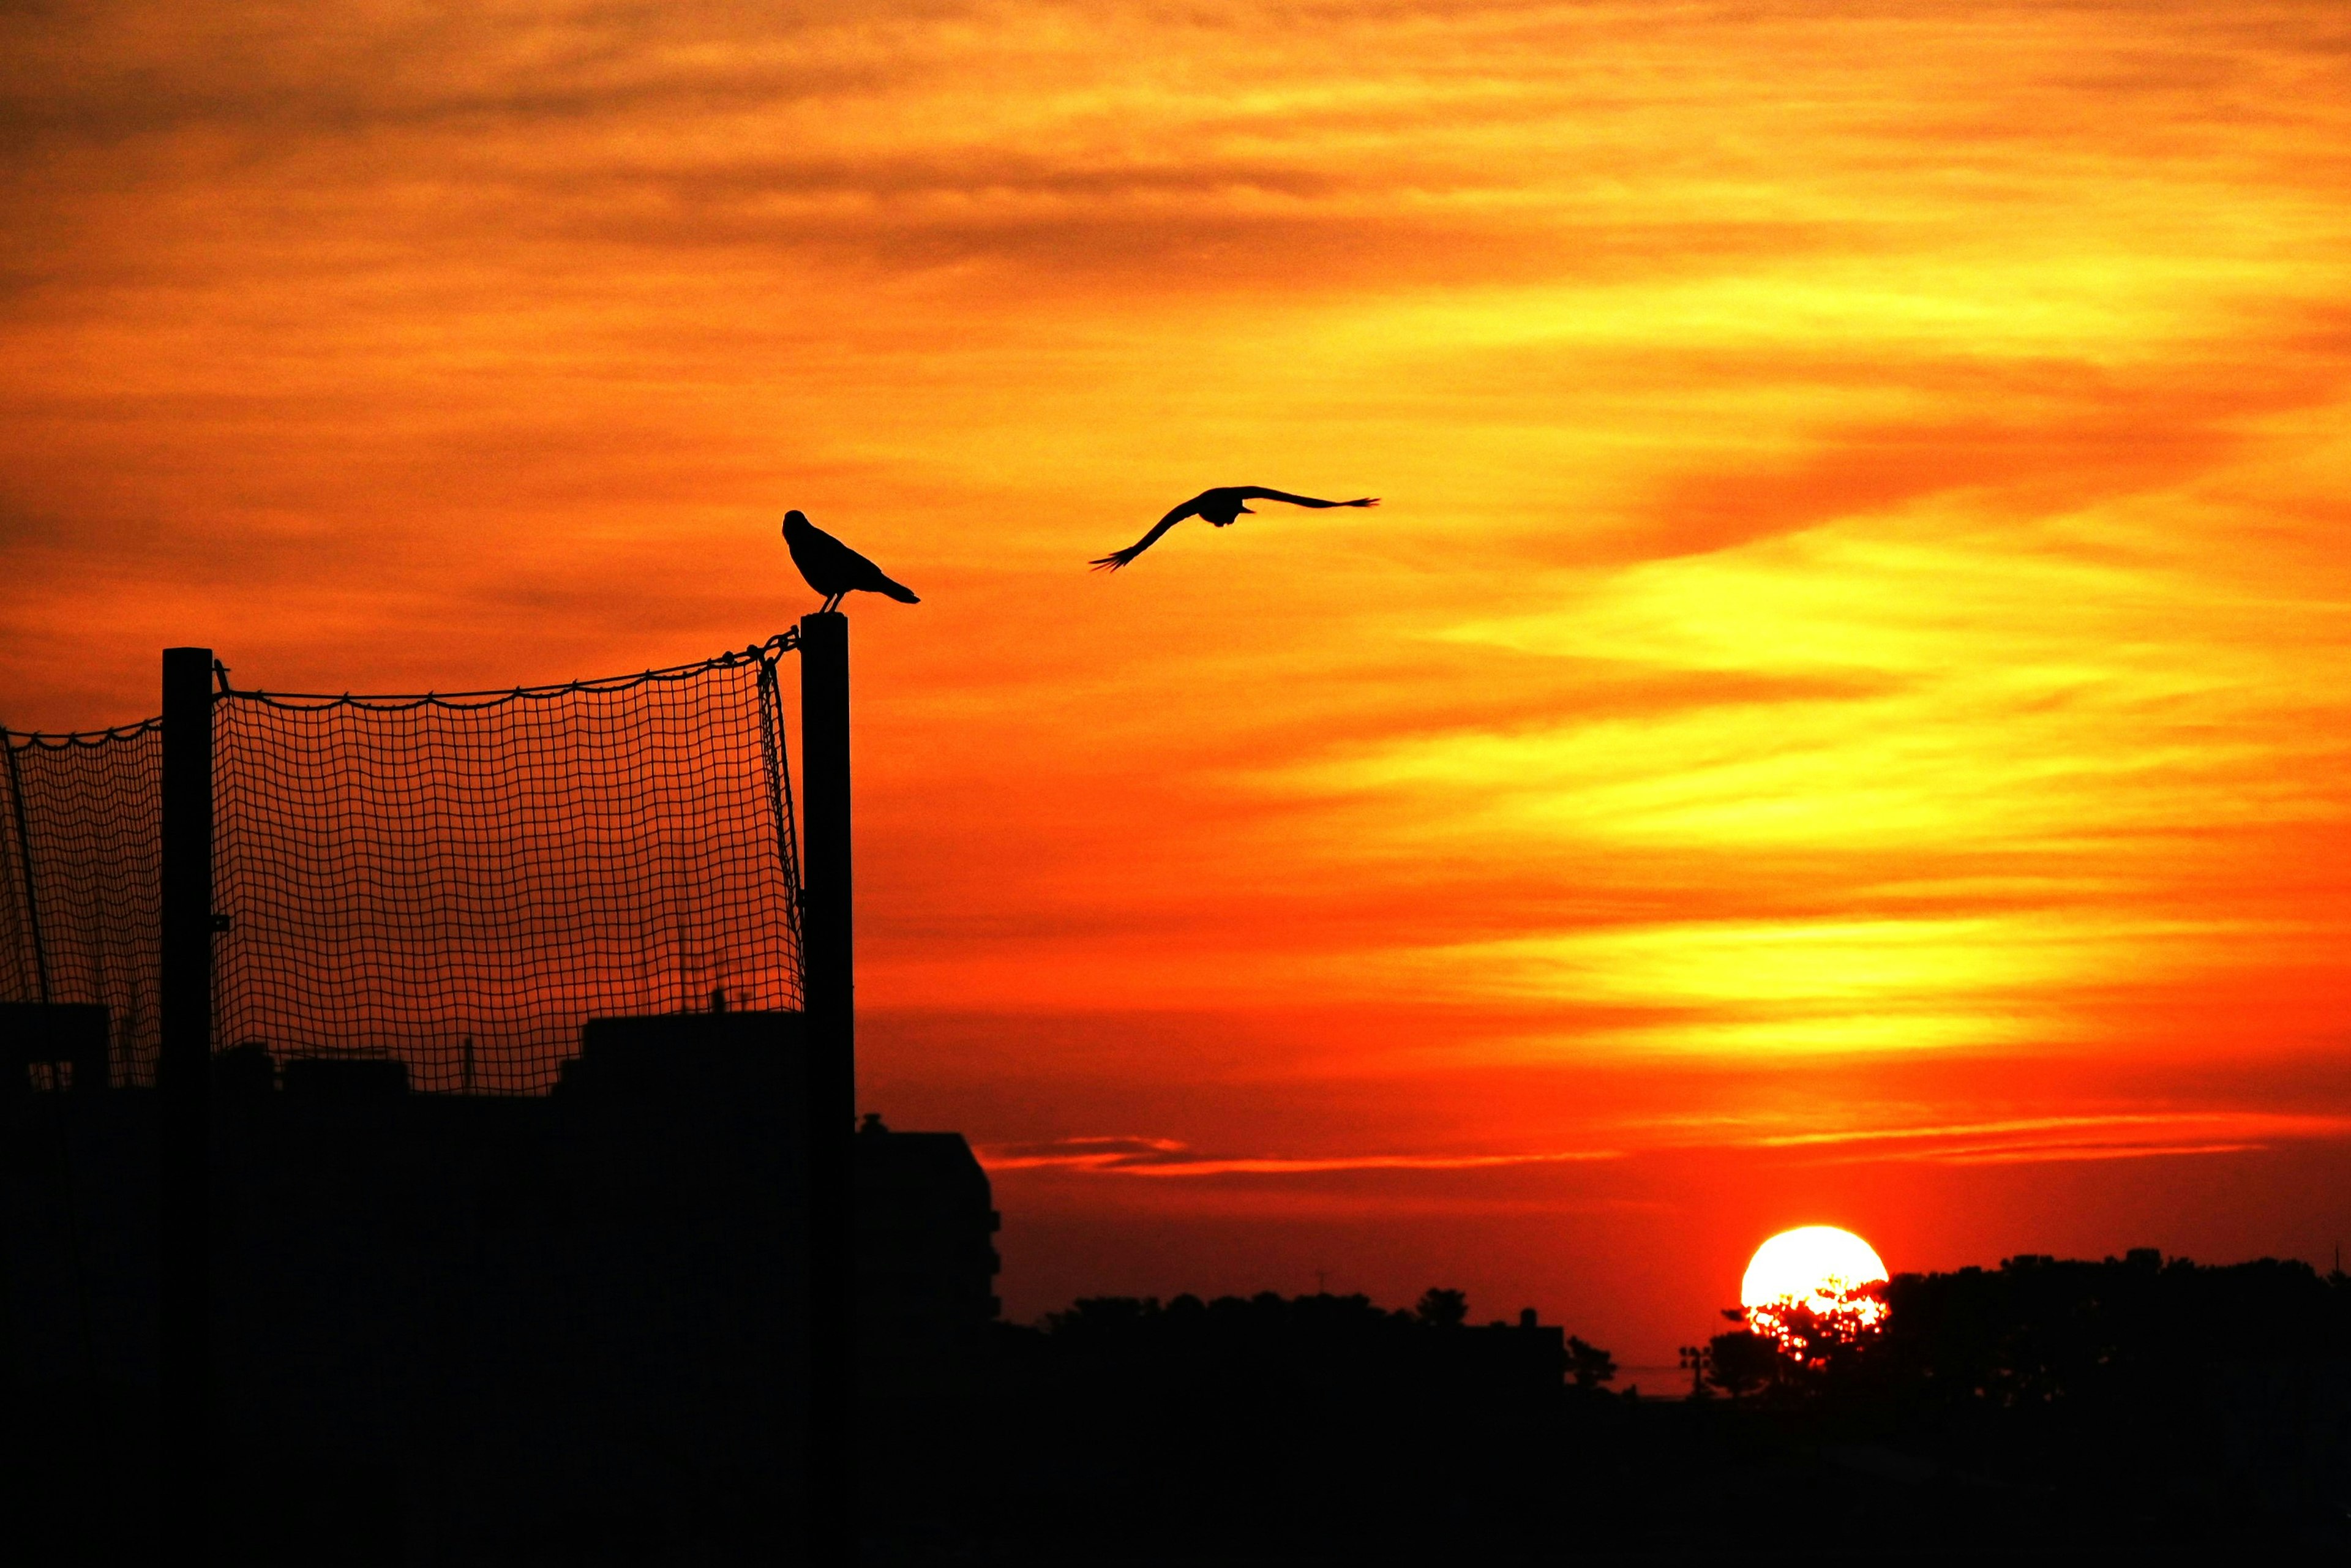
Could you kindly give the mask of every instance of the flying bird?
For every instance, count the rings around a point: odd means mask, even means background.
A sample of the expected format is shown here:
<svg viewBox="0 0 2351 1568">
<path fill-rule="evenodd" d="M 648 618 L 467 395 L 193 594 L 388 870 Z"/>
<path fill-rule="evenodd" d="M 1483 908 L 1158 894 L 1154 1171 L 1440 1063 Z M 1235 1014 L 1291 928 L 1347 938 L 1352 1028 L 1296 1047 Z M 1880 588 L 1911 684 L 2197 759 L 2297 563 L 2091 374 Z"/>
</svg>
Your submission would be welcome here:
<svg viewBox="0 0 2351 1568">
<path fill-rule="evenodd" d="M 848 592 L 861 591 L 878 592 L 909 605 L 921 601 L 912 591 L 885 575 L 872 561 L 811 523 L 803 512 L 793 508 L 784 517 L 781 532 L 795 564 L 810 586 L 826 597 L 820 612 L 834 612 Z"/>
<path fill-rule="evenodd" d="M 1256 515 L 1245 502 L 1253 499 L 1268 499 L 1311 508 L 1365 507 L 1379 505 L 1377 497 L 1335 501 L 1291 494 L 1260 486 L 1223 486 L 1209 489 L 1170 511 L 1135 544 L 1090 562 L 1097 570 L 1115 570 L 1131 562 L 1174 526 L 1189 517 L 1199 516 L 1219 528 L 1229 525 L 1241 514 Z"/>
</svg>

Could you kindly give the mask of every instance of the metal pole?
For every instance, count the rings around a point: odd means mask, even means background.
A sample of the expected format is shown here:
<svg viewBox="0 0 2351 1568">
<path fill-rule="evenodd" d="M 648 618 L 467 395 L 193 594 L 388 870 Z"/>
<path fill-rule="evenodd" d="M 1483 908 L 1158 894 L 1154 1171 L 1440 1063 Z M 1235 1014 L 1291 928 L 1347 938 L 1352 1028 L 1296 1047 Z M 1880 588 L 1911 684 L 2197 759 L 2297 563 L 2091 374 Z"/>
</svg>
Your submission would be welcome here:
<svg viewBox="0 0 2351 1568">
<path fill-rule="evenodd" d="M 854 1258 L 852 1173 L 855 1097 L 849 643 L 847 618 L 836 612 L 806 615 L 800 624 L 805 881 L 805 1023 L 810 1068 L 810 1542 L 815 1563 L 846 1564 L 855 1556 Z"/>
<path fill-rule="evenodd" d="M 160 1050 L 156 1073 L 159 1133 L 160 1521 L 162 1537 L 183 1561 L 204 1562 L 207 1552 L 209 1329 L 207 1207 L 209 1068 L 212 1027 L 213 654 L 208 648 L 173 648 L 163 651 L 161 904 Z"/>
<path fill-rule="evenodd" d="M 38 1000 L 46 1005 L 52 1000 L 36 877 L 32 857 L 26 808 L 16 747 L 0 734 L 0 747 L 5 747 L 21 882 L 35 962 Z"/>
</svg>

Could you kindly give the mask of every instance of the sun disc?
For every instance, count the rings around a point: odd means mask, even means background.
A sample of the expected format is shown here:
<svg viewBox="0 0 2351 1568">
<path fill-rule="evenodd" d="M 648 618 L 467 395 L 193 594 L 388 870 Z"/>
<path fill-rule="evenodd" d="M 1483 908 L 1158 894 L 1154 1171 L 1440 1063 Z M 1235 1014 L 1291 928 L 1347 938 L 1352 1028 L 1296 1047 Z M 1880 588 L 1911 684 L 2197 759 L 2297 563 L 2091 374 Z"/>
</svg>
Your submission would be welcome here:
<svg viewBox="0 0 2351 1568">
<path fill-rule="evenodd" d="M 1813 1294 L 1818 1287 L 1834 1281 L 1846 1289 L 1886 1281 L 1888 1276 L 1881 1259 L 1866 1242 L 1852 1232 L 1830 1226 L 1805 1226 L 1773 1236 L 1756 1250 L 1741 1281 L 1741 1306 L 1751 1307 Z"/>
<path fill-rule="evenodd" d="M 1850 1344 L 1882 1323 L 1886 1309 L 1876 1290 L 1889 1280 L 1887 1272 L 1876 1252 L 1858 1236 L 1833 1226 L 1805 1226 L 1773 1236 L 1756 1250 L 1741 1281 L 1740 1301 L 1751 1332 L 1775 1341 L 1797 1360 L 1815 1360 L 1824 1340 Z"/>
</svg>

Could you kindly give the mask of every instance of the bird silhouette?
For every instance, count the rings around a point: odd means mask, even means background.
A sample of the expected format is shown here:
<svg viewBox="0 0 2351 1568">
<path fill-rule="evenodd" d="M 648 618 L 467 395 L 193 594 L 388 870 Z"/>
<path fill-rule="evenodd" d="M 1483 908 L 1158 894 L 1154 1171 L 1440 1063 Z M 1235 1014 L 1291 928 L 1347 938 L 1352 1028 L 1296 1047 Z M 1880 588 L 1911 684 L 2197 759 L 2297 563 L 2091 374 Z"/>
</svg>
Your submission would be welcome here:
<svg viewBox="0 0 2351 1568">
<path fill-rule="evenodd" d="M 810 586 L 826 597 L 820 612 L 835 611 L 848 592 L 861 591 L 878 592 L 909 605 L 921 601 L 912 591 L 888 577 L 869 559 L 812 524 L 802 511 L 792 509 L 784 517 L 781 532 L 795 564 Z"/>
<path fill-rule="evenodd" d="M 1171 510 L 1135 544 L 1090 562 L 1097 570 L 1115 570 L 1134 559 L 1174 526 L 1189 517 L 1199 516 L 1219 528 L 1229 525 L 1241 514 L 1256 514 L 1245 502 L 1253 499 L 1268 499 L 1311 508 L 1365 507 L 1379 505 L 1377 497 L 1335 501 L 1297 495 L 1260 486 L 1222 486 L 1210 489 Z"/>
</svg>

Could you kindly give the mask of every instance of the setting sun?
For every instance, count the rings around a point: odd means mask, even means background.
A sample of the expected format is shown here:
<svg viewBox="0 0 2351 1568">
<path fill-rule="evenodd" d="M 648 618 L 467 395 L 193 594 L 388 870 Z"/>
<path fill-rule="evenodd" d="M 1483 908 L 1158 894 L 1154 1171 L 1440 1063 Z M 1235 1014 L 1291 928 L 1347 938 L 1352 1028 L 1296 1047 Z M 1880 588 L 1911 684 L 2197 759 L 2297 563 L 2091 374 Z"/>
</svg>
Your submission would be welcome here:
<svg viewBox="0 0 2351 1568">
<path fill-rule="evenodd" d="M 1751 1333 L 1776 1342 L 1784 1352 L 1801 1361 L 1815 1361 L 1833 1344 L 1850 1344 L 1882 1323 L 1887 1310 L 1877 1291 L 1889 1277 L 1876 1252 L 1858 1236 L 1833 1226 L 1805 1226 L 1773 1236 L 1756 1250 L 1742 1279 L 1740 1301 Z"/>
<path fill-rule="evenodd" d="M 235 685 L 329 693 L 496 690 L 686 664 L 767 641 L 819 603 L 778 533 L 795 507 L 921 595 L 856 603 L 855 973 L 859 1109 L 968 1135 L 1000 1196 L 1003 1310 L 1023 1323 L 1083 1297 L 1317 1288 L 1405 1301 L 1439 1281 L 1654 1366 L 1720 1320 L 1731 1263 L 1792 1221 L 1838 1219 L 1921 1275 L 2015 1253 L 2324 1257 L 2350 1232 L 2351 626 L 2351 56 L 2341 0 L 1635 5 L 1009 0 L 778 8 L 572 0 L 515 7 L 115 4 L 0 9 L 6 247 L 0 260 L 0 721 L 19 732 L 81 731 L 154 716 L 160 648 L 213 645 Z M 1116 574 L 1087 569 L 1204 488 L 1238 484 L 1382 505 L 1189 520 Z M 666 924 L 640 982 L 707 993 Z M 0 802 L 0 892 L 26 883 Z"/>
</svg>

